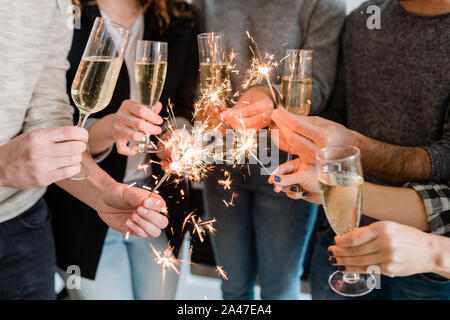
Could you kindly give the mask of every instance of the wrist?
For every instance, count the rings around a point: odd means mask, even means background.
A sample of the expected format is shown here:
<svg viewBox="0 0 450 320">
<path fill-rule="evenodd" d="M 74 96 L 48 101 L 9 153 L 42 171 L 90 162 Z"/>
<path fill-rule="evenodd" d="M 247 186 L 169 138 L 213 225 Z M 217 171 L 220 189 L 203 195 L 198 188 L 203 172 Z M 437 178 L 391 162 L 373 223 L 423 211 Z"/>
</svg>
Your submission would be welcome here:
<svg viewBox="0 0 450 320">
<path fill-rule="evenodd" d="M 94 155 L 102 152 L 108 149 L 112 145 L 114 144 L 113 127 L 114 115 L 110 114 L 93 123 L 89 130 L 89 141 L 90 153 Z"/>
<path fill-rule="evenodd" d="M 445 247 L 443 249 L 442 243 L 443 237 L 432 234 L 427 234 L 428 238 L 427 243 L 427 250 L 430 254 L 431 267 L 424 272 L 431 272 L 440 274 L 449 272 L 450 264 L 450 257 L 446 257 L 445 252 L 446 252 Z M 446 242 L 450 244 L 450 241 Z M 450 239 L 444 239 L 446 240 L 450 240 Z"/>
<path fill-rule="evenodd" d="M 8 163 L 7 158 L 6 160 L 7 152 L 4 150 L 6 149 L 5 145 L 4 145 L 0 146 L 0 186 L 7 186 L 6 170 L 5 165 L 6 164 Z"/>
</svg>

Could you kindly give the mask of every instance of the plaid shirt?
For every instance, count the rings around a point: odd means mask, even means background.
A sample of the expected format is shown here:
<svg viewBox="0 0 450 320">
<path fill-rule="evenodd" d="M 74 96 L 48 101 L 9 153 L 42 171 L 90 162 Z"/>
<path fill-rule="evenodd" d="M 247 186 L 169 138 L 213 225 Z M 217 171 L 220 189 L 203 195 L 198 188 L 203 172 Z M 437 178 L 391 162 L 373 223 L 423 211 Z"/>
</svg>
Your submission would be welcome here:
<svg viewBox="0 0 450 320">
<path fill-rule="evenodd" d="M 450 185 L 434 184 L 427 184 L 409 183 L 405 186 L 412 187 L 417 192 L 422 199 L 427 213 L 429 226 L 432 233 L 444 236 L 450 237 Z"/>
</svg>

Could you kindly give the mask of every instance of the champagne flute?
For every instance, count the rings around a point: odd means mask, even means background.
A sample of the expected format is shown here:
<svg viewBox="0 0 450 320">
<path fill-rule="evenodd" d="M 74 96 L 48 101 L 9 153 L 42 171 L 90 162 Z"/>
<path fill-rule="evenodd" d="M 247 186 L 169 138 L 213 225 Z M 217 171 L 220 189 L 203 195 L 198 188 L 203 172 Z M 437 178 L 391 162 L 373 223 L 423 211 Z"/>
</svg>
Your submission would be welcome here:
<svg viewBox="0 0 450 320">
<path fill-rule="evenodd" d="M 81 60 L 71 88 L 71 95 L 73 100 L 79 111 L 79 120 L 77 126 L 83 127 L 89 115 L 102 110 L 110 103 L 123 62 L 123 58 L 128 42 L 130 31 L 121 25 L 107 19 L 97 17 L 93 26 Z M 89 174 L 87 167 L 81 162 L 81 171 L 76 175 L 69 179 L 74 180 L 85 180 Z"/>
<path fill-rule="evenodd" d="M 231 84 L 228 66 L 224 41 L 224 33 L 209 32 L 211 33 L 202 33 L 197 36 L 199 57 L 200 73 L 200 90 L 203 95 L 208 94 L 217 93 L 218 100 L 220 104 L 220 109 L 223 109 L 227 107 L 227 100 L 231 91 Z"/>
<path fill-rule="evenodd" d="M 320 150 L 316 156 L 316 167 L 318 175 L 320 195 L 327 218 L 332 228 L 338 236 L 358 228 L 361 215 L 364 182 L 359 149 L 352 146 L 340 146 L 338 147 L 327 147 Z M 332 290 L 341 295 L 353 297 L 361 296 L 367 294 L 373 290 L 375 279 L 372 274 L 344 273 L 346 272 L 337 271 L 329 277 L 329 284 Z"/>
<path fill-rule="evenodd" d="M 280 92 L 281 96 L 281 106 L 291 113 L 304 116 L 308 115 L 310 111 L 312 84 L 312 74 L 314 51 L 310 50 L 287 49 L 286 54 L 283 76 L 282 75 Z"/>
<path fill-rule="evenodd" d="M 166 78 L 167 66 L 168 44 L 165 42 L 158 42 L 154 41 L 138 40 L 137 43 L 134 69 L 135 73 L 135 81 L 137 89 L 137 93 L 140 104 L 146 105 L 153 109 L 155 104 L 160 100 Z M 144 153 L 155 153 L 161 150 L 161 148 L 152 142 L 149 134 L 146 134 L 141 142 L 137 142 L 139 148 L 137 152 Z"/>
<path fill-rule="evenodd" d="M 310 110 L 312 85 L 312 74 L 314 51 L 310 50 L 288 49 L 286 51 L 283 76 L 281 80 L 280 97 L 281 95 L 280 104 L 285 110 L 291 113 L 305 116 L 309 114 Z M 286 161 L 291 161 L 293 156 L 289 153 Z"/>
</svg>

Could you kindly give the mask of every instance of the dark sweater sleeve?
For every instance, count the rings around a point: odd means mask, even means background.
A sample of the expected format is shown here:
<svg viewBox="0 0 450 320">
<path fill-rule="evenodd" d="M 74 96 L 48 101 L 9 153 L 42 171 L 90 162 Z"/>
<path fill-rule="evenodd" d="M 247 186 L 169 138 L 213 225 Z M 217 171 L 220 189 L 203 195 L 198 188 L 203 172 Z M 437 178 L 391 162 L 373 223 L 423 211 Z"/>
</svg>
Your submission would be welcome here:
<svg viewBox="0 0 450 320">
<path fill-rule="evenodd" d="M 345 68 L 343 55 L 341 50 L 339 58 L 338 72 L 333 90 L 329 100 L 325 108 L 320 115 L 326 119 L 346 125 L 346 116 L 345 85 L 345 81 L 344 72 Z"/>
<path fill-rule="evenodd" d="M 307 30 L 303 36 L 301 47 L 304 49 L 314 50 L 313 80 L 311 114 L 319 114 L 324 108 L 331 93 L 335 79 L 335 73 L 339 48 L 339 38 L 345 19 L 345 1 L 339 0 L 324 0 L 317 1 L 310 17 L 302 20 L 305 24 L 304 29 Z"/>
<path fill-rule="evenodd" d="M 437 182 L 445 182 L 450 180 L 450 103 L 449 101 L 446 114 L 444 117 L 444 121 L 443 132 L 440 139 L 435 142 L 429 146 L 425 146 L 424 148 L 429 154 L 431 161 L 431 170 L 430 181 Z"/>
</svg>

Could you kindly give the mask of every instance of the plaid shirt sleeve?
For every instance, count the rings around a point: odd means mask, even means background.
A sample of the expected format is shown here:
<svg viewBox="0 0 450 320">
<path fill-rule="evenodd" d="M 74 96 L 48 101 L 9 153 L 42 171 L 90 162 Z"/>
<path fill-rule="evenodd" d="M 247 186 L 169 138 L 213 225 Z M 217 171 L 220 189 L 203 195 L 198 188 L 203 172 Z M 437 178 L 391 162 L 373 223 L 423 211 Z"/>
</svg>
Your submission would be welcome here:
<svg viewBox="0 0 450 320">
<path fill-rule="evenodd" d="M 407 183 L 405 187 L 412 187 L 419 195 L 422 199 L 427 213 L 429 226 L 432 233 L 444 236 L 450 237 L 450 185 L 434 184 Z"/>
</svg>

